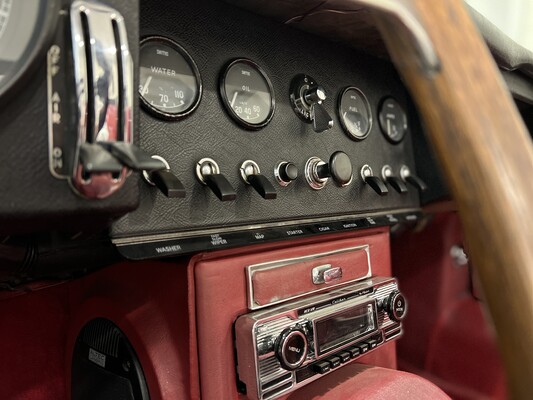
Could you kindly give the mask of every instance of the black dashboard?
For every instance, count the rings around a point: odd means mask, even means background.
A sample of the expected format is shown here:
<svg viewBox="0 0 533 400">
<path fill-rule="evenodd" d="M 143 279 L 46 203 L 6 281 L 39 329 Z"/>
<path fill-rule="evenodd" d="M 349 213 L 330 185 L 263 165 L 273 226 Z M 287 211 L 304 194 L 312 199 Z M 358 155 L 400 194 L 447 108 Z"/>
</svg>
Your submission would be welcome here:
<svg viewBox="0 0 533 400">
<path fill-rule="evenodd" d="M 1 233 L 8 235 L 58 231 L 103 231 L 124 257 L 136 259 L 174 255 L 209 249 L 412 221 L 420 218 L 421 202 L 447 196 L 423 136 L 421 124 L 406 90 L 390 61 L 216 0 L 146 1 L 107 0 L 100 3 L 60 0 L 48 2 L 43 30 L 48 41 L 34 57 L 32 70 L 1 98 L 0 123 L 0 209 Z"/>
</svg>

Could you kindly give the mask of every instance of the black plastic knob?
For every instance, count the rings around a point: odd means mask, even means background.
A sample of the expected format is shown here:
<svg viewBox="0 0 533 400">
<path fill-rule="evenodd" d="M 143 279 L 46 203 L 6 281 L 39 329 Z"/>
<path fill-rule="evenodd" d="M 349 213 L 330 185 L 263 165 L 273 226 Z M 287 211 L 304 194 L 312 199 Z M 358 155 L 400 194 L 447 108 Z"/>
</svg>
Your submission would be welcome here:
<svg viewBox="0 0 533 400">
<path fill-rule="evenodd" d="M 297 179 L 298 177 L 298 169 L 296 165 L 294 163 L 290 162 L 283 162 L 278 166 L 278 170 L 279 180 L 280 178 L 282 182 L 288 183 Z"/>
<path fill-rule="evenodd" d="M 107 172 L 112 173 L 120 173 L 125 166 L 109 152 L 101 146 L 97 144 L 83 143 L 80 148 L 79 158 L 85 174 L 98 173 L 103 173 Z M 162 168 L 165 168 L 164 164 Z"/>
<path fill-rule="evenodd" d="M 186 196 L 186 192 L 185 188 L 179 179 L 169 170 L 155 171 L 149 174 L 150 179 L 155 185 L 166 197 L 171 198 L 183 198 Z"/>
<path fill-rule="evenodd" d="M 424 191 L 428 188 L 427 184 L 418 177 L 414 175 L 410 175 L 405 178 L 405 181 L 412 185 L 420 191 Z"/>
<path fill-rule="evenodd" d="M 268 179 L 264 175 L 258 174 L 248 175 L 248 181 L 257 192 L 265 199 L 269 200 L 277 198 L 277 193 L 275 189 Z"/>
<path fill-rule="evenodd" d="M 388 193 L 388 189 L 385 184 L 379 177 L 373 176 L 369 176 L 365 178 L 365 182 L 378 194 L 382 196 L 386 195 Z"/>
<path fill-rule="evenodd" d="M 230 201 L 235 200 L 236 196 L 236 192 L 226 178 L 221 174 L 206 174 L 204 177 L 206 184 L 221 201 Z"/>
<path fill-rule="evenodd" d="M 387 299 L 385 303 L 385 309 L 391 320 L 398 322 L 402 321 L 405 317 L 407 313 L 407 304 L 406 300 L 404 296 L 401 292 L 396 290 L 391 293 Z"/>
<path fill-rule="evenodd" d="M 276 341 L 275 350 L 276 355 L 282 367 L 288 370 L 293 370 L 301 366 L 307 357 L 308 343 L 306 335 L 302 330 L 295 328 L 286 328 L 280 335 Z"/>
<path fill-rule="evenodd" d="M 152 157 L 147 153 L 138 147 L 131 143 L 121 142 L 97 142 L 100 145 L 108 151 L 124 165 L 136 171 L 148 171 L 148 172 L 160 170 L 164 170 L 166 167 L 164 163 L 160 160 Z"/>
<path fill-rule="evenodd" d="M 401 194 L 405 194 L 409 191 L 405 183 L 399 178 L 394 176 L 389 176 L 391 177 L 387 177 L 386 182 L 396 191 Z"/>
<path fill-rule="evenodd" d="M 322 179 L 326 178 L 331 177 L 337 185 L 341 186 L 347 186 L 351 182 L 353 174 L 353 168 L 349 156 L 345 153 L 341 151 L 336 151 L 330 158 L 329 163 L 320 165 L 317 167 L 317 171 L 318 177 Z"/>
</svg>

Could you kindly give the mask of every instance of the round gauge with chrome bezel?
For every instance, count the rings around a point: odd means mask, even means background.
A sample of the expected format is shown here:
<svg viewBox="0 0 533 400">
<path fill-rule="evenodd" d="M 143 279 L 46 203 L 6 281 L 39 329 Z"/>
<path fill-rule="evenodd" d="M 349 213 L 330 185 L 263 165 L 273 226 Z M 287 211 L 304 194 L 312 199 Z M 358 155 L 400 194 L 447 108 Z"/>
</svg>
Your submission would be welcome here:
<svg viewBox="0 0 533 400">
<path fill-rule="evenodd" d="M 140 78 L 139 91 L 142 104 L 148 111 L 157 116 L 166 119 L 178 119 L 189 115 L 198 105 L 201 97 L 202 87 L 199 71 L 195 63 L 185 49 L 175 42 L 167 38 L 158 36 L 153 36 L 142 39 L 140 49 Z"/>
<path fill-rule="evenodd" d="M 259 65 L 248 59 L 240 59 L 231 61 L 222 72 L 220 80 L 220 93 L 223 104 L 231 117 L 242 126 L 248 129 L 258 129 L 267 125 L 270 121 L 273 115 L 275 107 L 275 102 L 273 88 L 269 78 Z"/>
<path fill-rule="evenodd" d="M 394 144 L 396 144 L 402 141 L 406 133 L 408 128 L 407 115 L 398 101 L 391 97 L 388 97 L 382 100 L 379 111 L 379 123 L 382 132 L 387 139 Z"/>
<path fill-rule="evenodd" d="M 343 128 L 350 138 L 358 140 L 363 140 L 369 135 L 372 124 L 372 117 L 370 105 L 364 93 L 359 89 L 353 86 L 345 88 L 339 95 L 338 100 L 338 112 L 340 121 Z"/>
</svg>

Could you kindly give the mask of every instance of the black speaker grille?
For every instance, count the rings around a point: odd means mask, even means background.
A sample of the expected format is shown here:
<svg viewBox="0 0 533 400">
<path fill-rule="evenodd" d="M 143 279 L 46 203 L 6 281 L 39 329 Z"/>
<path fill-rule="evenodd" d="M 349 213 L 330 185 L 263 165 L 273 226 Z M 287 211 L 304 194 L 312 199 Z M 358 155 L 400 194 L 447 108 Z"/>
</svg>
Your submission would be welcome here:
<svg viewBox="0 0 533 400">
<path fill-rule="evenodd" d="M 95 319 L 86 325 L 82 333 L 81 340 L 90 347 L 104 354 L 110 355 L 118 359 L 119 351 L 119 344 L 121 333 L 111 321 L 104 319 Z"/>
</svg>

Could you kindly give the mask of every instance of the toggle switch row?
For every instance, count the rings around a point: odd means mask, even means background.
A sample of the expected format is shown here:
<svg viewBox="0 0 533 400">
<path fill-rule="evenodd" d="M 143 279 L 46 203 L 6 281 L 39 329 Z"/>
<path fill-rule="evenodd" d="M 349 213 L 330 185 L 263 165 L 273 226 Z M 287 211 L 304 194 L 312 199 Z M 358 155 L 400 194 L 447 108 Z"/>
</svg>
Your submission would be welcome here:
<svg viewBox="0 0 533 400">
<path fill-rule="evenodd" d="M 344 187 L 350 185 L 353 179 L 353 167 L 349 156 L 341 150 L 333 153 L 327 163 L 317 157 L 312 157 L 307 160 L 304 169 L 305 180 L 312 189 L 319 190 L 323 188 L 330 179 L 339 187 Z M 360 171 L 361 180 L 382 197 L 389 192 L 388 186 L 392 187 L 397 193 L 404 194 L 408 192 L 408 183 L 420 191 L 426 190 L 427 186 L 421 179 L 411 173 L 410 169 L 406 165 L 402 166 L 399 172 L 399 177 L 394 175 L 392 167 L 388 165 L 382 167 L 381 176 L 376 176 L 369 165 L 365 164 Z M 203 158 L 197 162 L 195 171 L 198 181 L 209 188 L 221 201 L 231 201 L 236 199 L 236 192 L 227 179 L 221 172 L 219 166 L 216 161 L 210 158 Z M 165 196 L 173 198 L 185 198 L 185 188 L 179 180 L 170 170 L 168 163 L 160 156 L 151 156 L 154 160 L 165 167 L 143 172 L 145 180 L 150 184 L 157 187 Z M 262 174 L 259 166 L 254 160 L 245 160 L 239 169 L 242 180 L 249 185 L 262 197 L 267 200 L 276 199 L 277 191 L 267 177 Z M 285 187 L 298 178 L 299 174 L 297 166 L 293 162 L 282 161 L 275 168 L 274 175 L 279 185 Z"/>
<path fill-rule="evenodd" d="M 210 158 L 203 158 L 197 162 L 195 170 L 196 176 L 198 180 L 201 184 L 206 186 L 223 202 L 236 200 L 236 192 L 227 179 L 221 172 L 218 163 L 214 160 Z M 150 185 L 155 186 L 166 196 L 170 198 L 181 198 L 185 197 L 185 189 L 183 185 L 175 175 L 170 170 L 168 162 L 160 156 L 154 155 L 152 158 L 164 164 L 165 168 L 163 169 L 142 172 L 145 179 Z M 241 166 L 239 170 L 242 178 L 245 183 L 253 187 L 262 198 L 269 200 L 276 199 L 277 193 L 274 187 L 267 178 L 263 175 L 257 163 L 251 160 L 246 160 Z M 297 170 L 288 165 L 278 171 L 284 179 L 295 179 L 297 176 Z"/>
</svg>

